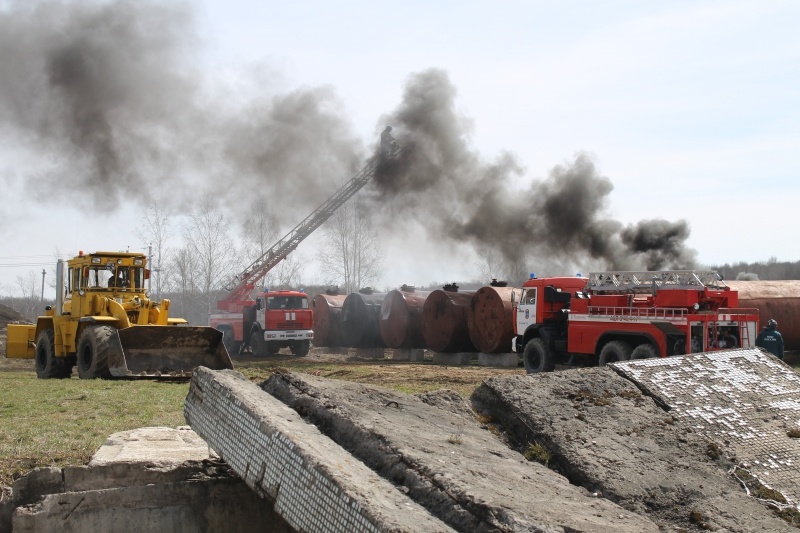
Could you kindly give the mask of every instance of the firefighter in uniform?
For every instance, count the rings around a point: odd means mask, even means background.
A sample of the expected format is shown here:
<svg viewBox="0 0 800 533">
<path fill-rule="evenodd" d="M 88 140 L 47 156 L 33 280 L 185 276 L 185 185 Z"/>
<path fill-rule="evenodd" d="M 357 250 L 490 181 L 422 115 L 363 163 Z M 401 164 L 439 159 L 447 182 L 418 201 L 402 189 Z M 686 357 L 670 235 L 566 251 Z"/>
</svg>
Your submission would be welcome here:
<svg viewBox="0 0 800 533">
<path fill-rule="evenodd" d="M 782 336 L 777 330 L 777 323 L 774 319 L 770 319 L 767 323 L 767 325 L 758 336 L 755 342 L 756 346 L 767 350 L 777 357 L 782 360 L 784 356 L 784 344 Z"/>
<path fill-rule="evenodd" d="M 391 134 L 392 127 L 388 125 L 381 134 L 381 154 L 384 155 L 392 154 L 398 147 L 397 142 Z"/>
</svg>

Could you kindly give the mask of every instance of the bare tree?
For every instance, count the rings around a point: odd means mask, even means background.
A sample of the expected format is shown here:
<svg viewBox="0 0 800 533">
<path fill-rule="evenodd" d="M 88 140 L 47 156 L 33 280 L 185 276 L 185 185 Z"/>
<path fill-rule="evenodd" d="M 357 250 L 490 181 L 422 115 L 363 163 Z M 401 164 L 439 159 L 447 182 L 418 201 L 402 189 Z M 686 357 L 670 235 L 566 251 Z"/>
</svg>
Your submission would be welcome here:
<svg viewBox="0 0 800 533">
<path fill-rule="evenodd" d="M 336 284 L 347 292 L 353 292 L 376 281 L 381 273 L 381 252 L 376 233 L 372 228 L 362 204 L 356 199 L 342 206 L 325 224 L 323 232 L 323 250 L 321 256 L 322 270 L 328 277 L 328 283 Z"/>
<path fill-rule="evenodd" d="M 249 262 L 259 259 L 278 241 L 279 235 L 278 220 L 265 199 L 257 199 L 252 202 L 242 227 L 244 255 Z M 274 288 L 291 288 L 299 284 L 304 264 L 301 257 L 295 254 L 281 262 L 267 274 L 261 282 L 263 286 Z"/>
<path fill-rule="evenodd" d="M 296 254 L 286 258 L 277 265 L 265 276 L 264 285 L 271 288 L 280 289 L 298 288 L 301 283 L 301 279 L 305 263 L 300 255 Z"/>
<path fill-rule="evenodd" d="M 252 202 L 242 225 L 242 234 L 244 242 L 243 249 L 243 254 L 249 263 L 254 261 L 263 255 L 278 239 L 278 222 L 266 200 L 258 198 Z"/>
<path fill-rule="evenodd" d="M 152 248 L 152 256 L 148 258 L 151 274 L 154 278 L 156 287 L 155 290 L 156 298 L 160 298 L 162 287 L 162 276 L 169 276 L 165 269 L 169 266 L 167 242 L 170 235 L 170 220 L 168 215 L 154 201 L 148 209 L 145 221 L 144 226 L 137 230 L 137 236 L 145 242 L 149 243 Z"/>
<path fill-rule="evenodd" d="M 39 313 L 41 305 L 40 285 L 41 283 L 40 278 L 35 271 L 30 271 L 25 275 L 16 275 L 16 281 L 19 297 L 15 306 L 19 312 L 29 320 L 33 320 Z"/>
<path fill-rule="evenodd" d="M 502 257 L 499 251 L 492 247 L 487 246 L 478 250 L 477 251 L 481 259 L 476 265 L 478 269 L 481 281 L 485 283 L 494 278 L 498 278 L 502 277 Z"/>
<path fill-rule="evenodd" d="M 187 245 L 176 250 L 170 255 L 168 274 L 164 279 L 164 288 L 165 292 L 171 292 L 176 298 L 175 305 L 173 309 L 176 314 L 185 315 L 193 308 L 193 303 L 197 290 L 196 277 L 196 267 L 194 257 L 192 251 Z"/>
<path fill-rule="evenodd" d="M 193 261 L 196 285 L 199 298 L 208 313 L 213 309 L 212 304 L 216 304 L 215 291 L 230 278 L 237 269 L 235 249 L 230 234 L 230 224 L 211 194 L 207 194 L 202 197 L 182 228 L 184 241 Z"/>
</svg>

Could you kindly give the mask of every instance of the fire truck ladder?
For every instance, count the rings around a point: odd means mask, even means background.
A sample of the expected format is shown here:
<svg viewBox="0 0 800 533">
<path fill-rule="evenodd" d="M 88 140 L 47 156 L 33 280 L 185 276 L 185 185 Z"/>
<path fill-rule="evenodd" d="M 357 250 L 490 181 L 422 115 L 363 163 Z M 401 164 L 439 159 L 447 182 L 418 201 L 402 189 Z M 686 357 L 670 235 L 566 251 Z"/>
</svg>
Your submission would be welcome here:
<svg viewBox="0 0 800 533">
<path fill-rule="evenodd" d="M 705 287 L 720 288 L 725 287 L 716 271 L 672 270 L 670 271 L 626 271 L 591 273 L 589 276 L 588 287 L 594 291 L 637 292 L 650 292 L 654 290 L 689 289 L 701 289 Z"/>
<path fill-rule="evenodd" d="M 230 280 L 225 286 L 226 290 L 231 291 L 224 300 L 218 302 L 218 309 L 229 309 L 233 305 L 248 299 L 250 294 L 256 283 L 289 254 L 297 248 L 299 244 L 332 216 L 335 212 L 339 208 L 362 188 L 376 173 L 380 164 L 397 158 L 404 148 L 400 147 L 390 153 L 374 156 L 363 169 L 354 176 L 325 202 L 251 264 L 241 273 Z"/>
</svg>

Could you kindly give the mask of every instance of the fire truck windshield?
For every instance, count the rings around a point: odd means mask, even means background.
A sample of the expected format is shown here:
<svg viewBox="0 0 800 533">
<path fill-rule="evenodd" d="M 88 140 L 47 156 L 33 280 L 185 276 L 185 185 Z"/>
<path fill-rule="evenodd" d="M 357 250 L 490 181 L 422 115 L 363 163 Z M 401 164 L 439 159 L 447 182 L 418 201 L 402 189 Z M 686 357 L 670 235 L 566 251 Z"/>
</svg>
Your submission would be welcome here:
<svg viewBox="0 0 800 533">
<path fill-rule="evenodd" d="M 297 296 L 275 296 L 273 297 L 268 297 L 268 309 L 308 309 L 308 298 Z"/>
</svg>

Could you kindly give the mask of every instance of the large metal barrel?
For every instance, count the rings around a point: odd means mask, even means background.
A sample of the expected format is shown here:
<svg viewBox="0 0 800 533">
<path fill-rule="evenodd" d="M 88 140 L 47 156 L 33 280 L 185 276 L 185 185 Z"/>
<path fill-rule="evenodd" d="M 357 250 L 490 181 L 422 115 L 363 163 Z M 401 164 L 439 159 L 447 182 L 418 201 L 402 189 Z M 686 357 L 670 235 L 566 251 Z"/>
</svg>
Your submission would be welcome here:
<svg viewBox="0 0 800 533">
<path fill-rule="evenodd" d="M 513 335 L 513 321 L 511 296 L 513 289 L 508 287 L 485 286 L 481 288 L 474 294 L 469 307 L 468 316 L 468 328 L 470 339 L 479 351 L 485 353 L 502 353 L 511 352 L 511 346 Z"/>
<path fill-rule="evenodd" d="M 349 294 L 343 302 L 341 314 L 343 341 L 344 346 L 356 348 L 384 348 L 385 344 L 380 333 L 379 321 L 381 305 L 387 293 L 374 293 L 362 290 L 358 292 Z"/>
<path fill-rule="evenodd" d="M 419 292 L 413 289 L 402 288 L 388 292 L 381 305 L 379 325 L 382 338 L 387 347 L 396 349 L 425 348 L 425 343 L 422 332 L 422 309 L 429 291 Z"/>
<path fill-rule="evenodd" d="M 778 331 L 782 334 L 786 350 L 800 350 L 800 280 L 724 281 L 732 289 L 738 291 L 739 307 L 748 308 L 755 308 L 759 310 L 760 321 L 762 328 L 770 318 L 775 319 L 778 324 Z"/>
<path fill-rule="evenodd" d="M 317 294 L 314 298 L 314 320 L 313 325 L 314 337 L 313 344 L 316 346 L 335 347 L 339 347 L 343 345 L 342 321 L 341 314 L 343 304 L 347 296 L 343 295 L 339 295 Z"/>
<path fill-rule="evenodd" d="M 426 345 L 433 351 L 446 353 L 461 352 L 476 352 L 476 348 L 469 335 L 468 326 L 468 311 L 473 297 L 476 291 L 468 291 L 460 292 L 445 289 L 432 291 L 428 296 L 423 307 L 422 330 Z"/>
</svg>

